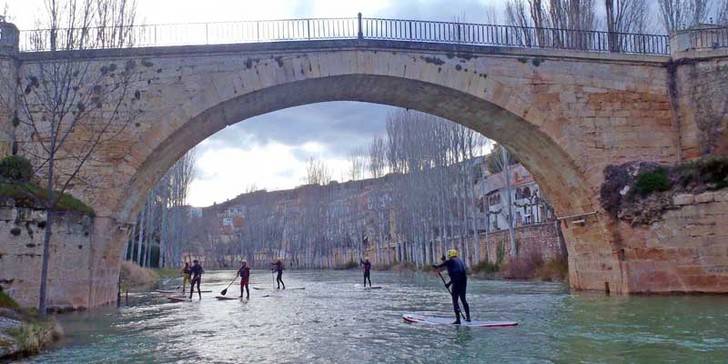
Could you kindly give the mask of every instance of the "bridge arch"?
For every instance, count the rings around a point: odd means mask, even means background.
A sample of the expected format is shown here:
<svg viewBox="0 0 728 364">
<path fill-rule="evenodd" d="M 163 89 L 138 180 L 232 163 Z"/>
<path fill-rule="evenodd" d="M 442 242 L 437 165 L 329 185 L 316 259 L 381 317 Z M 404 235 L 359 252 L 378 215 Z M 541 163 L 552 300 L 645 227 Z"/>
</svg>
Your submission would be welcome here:
<svg viewBox="0 0 728 364">
<path fill-rule="evenodd" d="M 513 151 L 542 187 L 552 201 L 557 212 L 562 215 L 593 211 L 587 180 L 566 151 L 556 142 L 531 122 L 486 99 L 474 97 L 462 91 L 436 84 L 400 77 L 358 74 L 348 74 L 289 82 L 268 87 L 224 100 L 194 116 L 157 145 L 134 175 L 124 194 L 126 198 L 114 209 L 116 218 L 122 221 L 132 221 L 139 212 L 150 189 L 176 160 L 203 140 L 228 126 L 262 114 L 300 105 L 331 101 L 357 101 L 390 105 L 425 112 L 457 122 L 507 146 Z"/>
</svg>

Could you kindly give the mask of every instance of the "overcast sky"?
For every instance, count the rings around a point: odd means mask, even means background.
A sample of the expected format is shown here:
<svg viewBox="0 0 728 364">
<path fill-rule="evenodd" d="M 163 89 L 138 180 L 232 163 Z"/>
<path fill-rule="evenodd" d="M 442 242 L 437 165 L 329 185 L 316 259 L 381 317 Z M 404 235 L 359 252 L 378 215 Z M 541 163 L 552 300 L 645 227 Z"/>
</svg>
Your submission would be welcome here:
<svg viewBox="0 0 728 364">
<path fill-rule="evenodd" d="M 305 175 L 305 162 L 311 157 L 325 160 L 335 179 L 341 180 L 347 168 L 346 158 L 352 151 L 365 149 L 373 137 L 384 134 L 385 117 L 393 108 L 387 106 L 353 102 L 329 102 L 287 109 L 259 116 L 231 126 L 208 138 L 196 148 L 198 160 L 196 177 L 192 183 L 188 202 L 194 206 L 205 206 L 235 197 L 252 185 L 270 190 L 291 188 L 301 184 Z M 310 17 L 353 17 L 359 12 L 368 17 L 387 17 L 438 20 L 451 20 L 457 17 L 466 21 L 486 22 L 488 9 L 498 9 L 502 0 L 275 0 L 260 1 L 244 0 L 138 0 L 137 23 L 153 24 L 276 19 Z M 7 4 L 10 20 L 22 29 L 34 29 L 36 14 L 42 14 L 43 0 L 0 0 Z"/>
</svg>

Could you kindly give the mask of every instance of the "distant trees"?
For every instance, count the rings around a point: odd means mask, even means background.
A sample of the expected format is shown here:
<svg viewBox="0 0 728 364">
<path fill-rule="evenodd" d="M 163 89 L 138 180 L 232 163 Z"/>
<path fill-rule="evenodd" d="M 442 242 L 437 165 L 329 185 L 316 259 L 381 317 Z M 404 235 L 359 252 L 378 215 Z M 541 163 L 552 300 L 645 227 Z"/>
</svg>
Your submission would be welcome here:
<svg viewBox="0 0 728 364">
<path fill-rule="evenodd" d="M 146 267 L 153 266 L 157 267 L 176 266 L 181 262 L 183 249 L 191 248 L 194 226 L 189 223 L 195 218 L 190 216 L 190 207 L 185 204 L 190 184 L 194 176 L 195 152 L 191 151 L 186 154 L 170 168 L 149 193 L 142 210 L 138 215 L 135 226 L 124 254 L 126 258 Z"/>
<path fill-rule="evenodd" d="M 305 180 L 306 184 L 310 184 L 323 185 L 327 184 L 332 181 L 331 172 L 326 164 L 322 161 L 312 157 L 307 161 L 306 168 L 306 175 Z"/>
<path fill-rule="evenodd" d="M 664 32 L 670 33 L 702 23 L 728 24 L 728 0 L 659 0 L 655 1 L 639 0 L 507 0 L 504 14 L 507 23 L 518 27 L 517 37 L 524 46 L 565 46 L 578 49 L 587 47 L 592 42 L 597 41 L 580 32 L 568 32 L 572 30 L 586 31 L 602 29 L 607 30 L 609 50 L 620 51 L 626 49 L 628 42 L 633 42 L 632 47 L 640 47 L 640 39 L 624 35 L 628 33 L 657 33 L 662 31 L 655 26 L 660 23 Z M 486 8 L 486 16 L 490 19 L 491 8 Z M 553 31 L 546 28 L 559 29 Z"/>
<path fill-rule="evenodd" d="M 662 24 L 665 30 L 670 33 L 679 30 L 688 28 L 701 23 L 715 23 L 728 25 L 728 0 L 658 0 Z"/>
</svg>

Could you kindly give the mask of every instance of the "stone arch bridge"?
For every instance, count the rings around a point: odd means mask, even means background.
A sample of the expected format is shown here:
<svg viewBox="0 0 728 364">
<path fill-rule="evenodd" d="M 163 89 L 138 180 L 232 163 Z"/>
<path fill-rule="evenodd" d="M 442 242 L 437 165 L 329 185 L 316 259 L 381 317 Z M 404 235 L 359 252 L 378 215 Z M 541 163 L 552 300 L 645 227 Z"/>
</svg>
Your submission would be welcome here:
<svg viewBox="0 0 728 364">
<path fill-rule="evenodd" d="M 150 188 L 180 156 L 206 138 L 229 125 L 270 111 L 311 103 L 340 100 L 365 101 L 415 109 L 453 120 L 509 147 L 534 176 L 561 217 L 569 256 L 571 288 L 624 293 L 661 292 L 728 292 L 728 231 L 720 227 L 720 221 L 728 221 L 727 194 L 711 196 L 713 204 L 678 211 L 676 217 L 652 226 L 632 226 L 609 216 L 600 205 L 599 193 L 606 167 L 636 160 L 672 164 L 708 154 L 727 154 L 728 140 L 726 115 L 707 112 L 699 106 L 728 100 L 728 48 L 704 49 L 687 38 L 675 38 L 671 55 L 626 54 L 556 49 L 540 49 L 367 39 L 341 39 L 267 43 L 104 49 L 71 52 L 17 52 L 17 46 L 4 47 L 0 56 L 2 71 L 21 79 L 37 73 L 41 64 L 65 57 L 88 60 L 92 70 L 133 64 L 135 73 L 130 88 L 140 114 L 82 170 L 82 175 L 94 180 L 93 188 L 75 188 L 71 191 L 96 210 L 88 260 L 76 268 L 83 281 L 73 295 L 61 289 L 50 295 L 52 304 L 91 307 L 116 301 L 121 248 Z M 12 103 L 0 111 L 0 151 L 6 155 L 27 131 L 16 129 L 11 121 Z M 683 233 L 691 221 L 700 219 L 701 232 Z M 37 293 L 17 288 L 16 295 L 24 298 Z M 12 98 L 14 89 L 3 85 L 5 99 Z M 59 277 L 51 286 L 64 284 Z M 11 256 L 1 258 L 4 266 Z"/>
</svg>

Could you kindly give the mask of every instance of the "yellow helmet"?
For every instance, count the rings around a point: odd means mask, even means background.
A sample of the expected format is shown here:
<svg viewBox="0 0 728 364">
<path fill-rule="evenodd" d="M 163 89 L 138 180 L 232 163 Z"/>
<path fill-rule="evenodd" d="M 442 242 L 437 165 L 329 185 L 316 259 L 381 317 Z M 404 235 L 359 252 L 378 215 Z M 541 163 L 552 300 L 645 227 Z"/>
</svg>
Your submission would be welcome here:
<svg viewBox="0 0 728 364">
<path fill-rule="evenodd" d="M 455 249 L 449 249 L 447 253 L 447 257 L 450 258 L 457 257 L 458 255 L 458 251 Z"/>
</svg>

